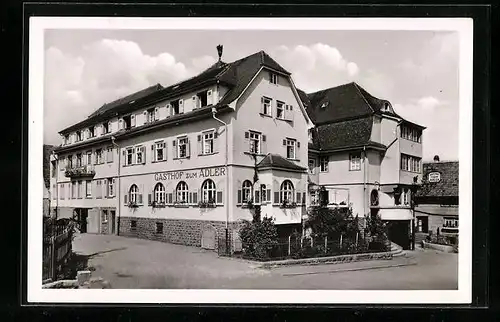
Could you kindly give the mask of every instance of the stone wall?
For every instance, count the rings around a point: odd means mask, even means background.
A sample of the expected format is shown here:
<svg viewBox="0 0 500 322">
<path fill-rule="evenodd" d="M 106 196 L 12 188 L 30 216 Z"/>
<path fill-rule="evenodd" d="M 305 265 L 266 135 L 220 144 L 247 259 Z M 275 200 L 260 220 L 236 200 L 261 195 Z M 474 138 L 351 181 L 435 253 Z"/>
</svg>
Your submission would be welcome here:
<svg viewBox="0 0 500 322">
<path fill-rule="evenodd" d="M 176 219 L 142 218 L 138 217 L 120 217 L 119 229 L 120 235 L 125 236 L 159 241 L 185 245 L 201 247 L 202 233 L 207 226 L 215 228 L 216 232 L 215 249 L 217 251 L 218 244 L 218 240 L 225 237 L 225 221 L 219 221 L 186 220 Z M 233 239 L 233 235 L 236 235 L 238 230 L 238 223 L 229 223 L 229 238 Z M 163 233 L 157 233 L 157 223 L 163 223 Z M 131 221 L 136 220 L 136 228 L 131 228 Z"/>
</svg>

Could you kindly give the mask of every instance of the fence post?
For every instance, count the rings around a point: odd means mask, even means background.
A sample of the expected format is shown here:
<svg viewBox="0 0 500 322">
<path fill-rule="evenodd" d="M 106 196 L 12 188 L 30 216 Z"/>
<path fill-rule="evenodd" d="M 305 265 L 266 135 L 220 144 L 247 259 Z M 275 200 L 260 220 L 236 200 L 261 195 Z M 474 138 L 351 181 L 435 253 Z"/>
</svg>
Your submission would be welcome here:
<svg viewBox="0 0 500 322">
<path fill-rule="evenodd" d="M 327 236 L 325 236 L 325 255 L 327 252 Z"/>
<path fill-rule="evenodd" d="M 340 238 L 340 249 L 342 246 L 342 237 L 343 237 L 341 233 Z"/>
<path fill-rule="evenodd" d="M 288 255 L 290 255 L 291 251 L 291 235 L 289 235 L 288 240 Z"/>
<path fill-rule="evenodd" d="M 311 247 L 313 247 L 313 237 L 310 238 L 311 242 Z"/>
<path fill-rule="evenodd" d="M 358 244 L 359 232 L 357 232 L 356 235 L 356 247 Z"/>
<path fill-rule="evenodd" d="M 53 234 L 50 239 L 50 245 L 51 243 L 50 252 L 51 259 L 50 262 L 50 277 L 54 282 L 56 279 L 56 269 L 57 257 L 55 243 L 55 237 Z"/>
</svg>

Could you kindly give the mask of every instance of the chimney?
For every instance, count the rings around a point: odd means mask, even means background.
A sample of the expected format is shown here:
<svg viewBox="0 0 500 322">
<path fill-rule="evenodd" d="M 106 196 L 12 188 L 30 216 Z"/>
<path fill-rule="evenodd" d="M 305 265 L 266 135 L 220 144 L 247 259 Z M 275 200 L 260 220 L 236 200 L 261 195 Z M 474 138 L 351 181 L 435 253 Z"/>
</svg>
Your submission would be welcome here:
<svg viewBox="0 0 500 322">
<path fill-rule="evenodd" d="M 215 48 L 217 48 L 218 56 L 218 57 L 219 60 L 217 61 L 221 62 L 221 58 L 223 51 L 223 45 L 220 45 L 220 44 Z"/>
<path fill-rule="evenodd" d="M 435 163 L 436 162 L 439 162 L 440 160 L 439 156 L 437 155 L 435 155 L 433 159 Z"/>
</svg>

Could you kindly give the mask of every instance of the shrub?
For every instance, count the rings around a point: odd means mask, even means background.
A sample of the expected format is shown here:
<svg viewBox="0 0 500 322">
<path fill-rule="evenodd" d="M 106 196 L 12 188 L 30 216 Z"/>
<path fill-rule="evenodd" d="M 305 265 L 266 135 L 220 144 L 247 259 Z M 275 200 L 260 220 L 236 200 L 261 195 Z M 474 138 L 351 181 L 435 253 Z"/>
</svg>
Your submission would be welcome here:
<svg viewBox="0 0 500 322">
<path fill-rule="evenodd" d="M 358 217 L 353 217 L 351 208 L 329 208 L 322 206 L 314 207 L 309 212 L 307 221 L 305 223 L 305 227 L 311 229 L 313 237 L 326 237 L 324 236 L 335 237 L 342 235 L 348 236 L 347 235 L 355 236 L 359 231 L 359 226 Z"/>
<path fill-rule="evenodd" d="M 254 216 L 254 220 L 250 221 L 244 221 L 239 233 L 242 243 L 243 256 L 245 257 L 259 259 L 266 259 L 270 258 L 273 248 L 278 245 L 278 237 L 277 230 L 274 224 L 274 219 L 265 217 L 261 221 L 260 216 L 260 210 L 256 209 L 261 207 L 256 207 L 255 209 L 257 214 Z"/>
</svg>

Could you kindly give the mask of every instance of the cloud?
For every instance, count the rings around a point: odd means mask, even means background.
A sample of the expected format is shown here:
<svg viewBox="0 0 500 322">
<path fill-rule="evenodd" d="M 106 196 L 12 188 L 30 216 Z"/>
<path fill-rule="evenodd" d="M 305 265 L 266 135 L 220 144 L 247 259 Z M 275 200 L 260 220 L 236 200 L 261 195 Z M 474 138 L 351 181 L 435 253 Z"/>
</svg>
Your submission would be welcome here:
<svg viewBox="0 0 500 322">
<path fill-rule="evenodd" d="M 351 81 L 355 79 L 359 73 L 359 68 L 357 64 L 344 58 L 340 51 L 336 48 L 326 44 L 318 43 L 311 45 L 298 45 L 294 47 L 280 46 L 276 47 L 270 51 L 270 55 L 274 58 L 286 69 L 290 71 L 295 82 L 298 87 L 308 92 L 314 91 L 343 84 Z"/>
<path fill-rule="evenodd" d="M 423 156 L 424 160 L 431 160 L 434 155 L 439 155 L 441 159 L 456 160 L 458 156 L 458 116 L 456 109 L 450 108 L 451 104 L 447 101 L 443 101 L 431 96 L 427 96 L 416 99 L 410 99 L 408 103 L 401 104 L 399 103 L 393 104 L 395 111 L 406 120 L 419 124 L 426 127 L 423 133 Z"/>
<path fill-rule="evenodd" d="M 44 112 L 44 142 L 51 144 L 60 144 L 58 131 L 83 119 L 105 103 L 158 83 L 167 86 L 192 76 L 207 68 L 216 60 L 212 56 L 194 57 L 188 64 L 178 61 L 172 54 L 165 52 L 152 56 L 145 54 L 137 43 L 130 41 L 111 39 L 103 39 L 96 42 L 84 45 L 78 56 L 65 53 L 56 47 L 49 47 L 45 53 Z"/>
</svg>

